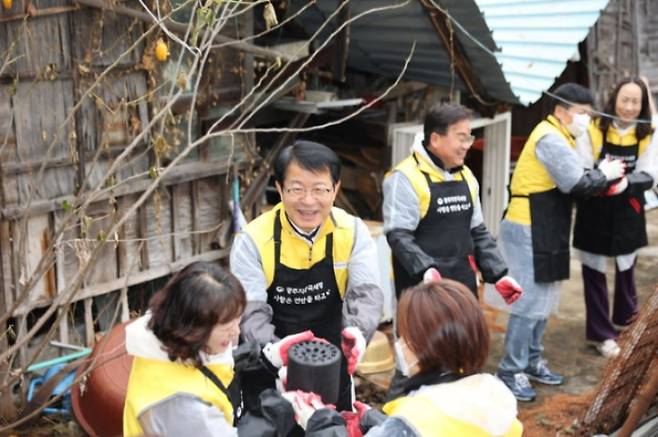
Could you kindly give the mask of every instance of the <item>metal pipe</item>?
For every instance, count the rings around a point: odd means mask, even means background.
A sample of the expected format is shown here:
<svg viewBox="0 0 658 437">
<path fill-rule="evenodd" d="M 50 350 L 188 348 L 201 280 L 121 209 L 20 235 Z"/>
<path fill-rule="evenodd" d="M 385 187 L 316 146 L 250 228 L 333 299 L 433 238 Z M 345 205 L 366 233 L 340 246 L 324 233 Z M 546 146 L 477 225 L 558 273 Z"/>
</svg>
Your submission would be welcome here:
<svg viewBox="0 0 658 437">
<path fill-rule="evenodd" d="M 76 359 L 84 357 L 90 354 L 92 350 L 88 348 L 83 348 L 85 349 L 71 354 L 40 362 L 35 363 L 30 366 L 26 369 L 28 372 L 32 372 L 53 366 L 59 364 L 75 360 Z"/>
</svg>

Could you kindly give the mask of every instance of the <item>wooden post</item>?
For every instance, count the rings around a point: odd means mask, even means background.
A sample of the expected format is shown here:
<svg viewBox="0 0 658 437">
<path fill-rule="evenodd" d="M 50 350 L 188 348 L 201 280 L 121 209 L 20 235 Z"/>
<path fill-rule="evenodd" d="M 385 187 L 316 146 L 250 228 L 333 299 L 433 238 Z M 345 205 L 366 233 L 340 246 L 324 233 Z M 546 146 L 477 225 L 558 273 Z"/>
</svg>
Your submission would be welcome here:
<svg viewBox="0 0 658 437">
<path fill-rule="evenodd" d="M 658 359 L 654 359 L 653 371 L 645 386 L 640 390 L 635 399 L 635 402 L 630 409 L 628 416 L 618 433 L 618 437 L 630 437 L 642 417 L 650 407 L 658 392 L 658 367 L 655 366 L 658 364 Z"/>
</svg>

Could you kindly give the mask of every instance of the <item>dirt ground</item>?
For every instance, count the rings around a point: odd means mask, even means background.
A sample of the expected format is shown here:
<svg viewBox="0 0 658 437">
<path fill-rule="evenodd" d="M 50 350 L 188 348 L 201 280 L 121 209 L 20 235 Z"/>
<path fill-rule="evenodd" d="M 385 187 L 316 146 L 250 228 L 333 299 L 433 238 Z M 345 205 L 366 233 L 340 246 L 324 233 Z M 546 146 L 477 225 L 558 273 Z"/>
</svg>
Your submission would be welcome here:
<svg viewBox="0 0 658 437">
<path fill-rule="evenodd" d="M 600 379 L 606 359 L 600 356 L 594 347 L 585 342 L 585 312 L 580 263 L 572 258 L 570 279 L 563 283 L 558 314 L 550 319 L 546 329 L 544 354 L 551 368 L 563 374 L 566 378 L 565 384 L 557 387 L 544 386 L 534 383 L 539 398 L 533 403 L 519 403 L 520 415 L 527 427 L 536 431 L 543 428 L 545 432 L 524 435 L 555 435 L 555 425 L 541 411 L 542 404 L 548 401 L 552 405 L 569 404 L 573 411 L 580 411 L 576 406 L 583 403 L 583 399 L 596 387 Z M 643 304 L 649 295 L 658 285 L 658 208 L 647 212 L 647 229 L 649 236 L 649 246 L 640 250 L 635 271 L 639 306 Z M 486 368 L 494 372 L 502 353 L 504 333 L 497 333 L 492 336 L 492 352 Z M 608 274 L 609 289 L 612 293 L 614 274 Z M 504 326 L 506 322 L 506 314 L 500 314 L 497 321 Z M 614 265 L 610 263 L 608 272 L 614 272 Z"/>
</svg>

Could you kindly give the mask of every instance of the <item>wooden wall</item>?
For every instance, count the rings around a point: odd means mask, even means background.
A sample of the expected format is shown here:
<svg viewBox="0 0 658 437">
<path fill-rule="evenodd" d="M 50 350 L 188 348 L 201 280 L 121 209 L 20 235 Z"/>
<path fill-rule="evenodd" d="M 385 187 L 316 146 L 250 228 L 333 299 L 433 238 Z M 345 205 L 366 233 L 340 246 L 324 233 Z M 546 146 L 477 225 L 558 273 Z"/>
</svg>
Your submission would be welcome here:
<svg viewBox="0 0 658 437">
<path fill-rule="evenodd" d="M 0 71 L 0 311 L 7 310 L 25 288 L 26 281 L 45 255 L 50 265 L 12 315 L 21 320 L 34 308 L 46 306 L 70 284 L 87 252 L 101 244 L 102 253 L 73 300 L 85 301 L 85 310 L 91 311 L 91 298 L 166 275 L 197 259 L 214 260 L 225 257 L 228 249 L 217 247 L 219 225 L 231 219 L 227 204 L 229 193 L 226 175 L 231 169 L 226 141 L 217 140 L 195 152 L 172 171 L 146 202 L 120 227 L 115 237 L 103 233 L 131 207 L 150 183 L 149 171 L 157 161 L 148 136 L 113 177 L 116 187 L 105 192 L 66 229 L 56 243 L 56 251 L 47 252 L 78 191 L 99 183 L 113 160 L 149 122 L 157 107 L 158 89 L 174 61 L 153 66 L 152 48 L 156 33 L 123 58 L 118 59 L 146 30 L 146 23 L 111 12 L 75 6 L 70 0 L 31 0 L 39 15 L 25 19 L 10 18 L 22 14 L 22 2 L 15 0 L 13 10 L 0 12 L 0 60 L 9 52 L 16 61 Z M 204 81 L 196 113 L 198 129 L 202 128 L 205 117 L 234 105 L 251 85 L 251 57 L 227 48 L 216 51 Z M 225 34 L 250 33 L 251 19 L 245 16 L 232 24 Z M 82 97 L 107 66 L 116 64 L 89 96 Z M 249 137 L 236 135 L 234 145 L 240 157 Z M 163 163 L 184 146 L 167 136 L 172 143 L 171 154 L 157 157 Z M 60 323 L 60 339 L 70 342 L 67 323 Z M 87 344 L 93 342 L 93 324 L 87 319 Z M 41 166 L 44 174 L 37 179 Z"/>
<path fill-rule="evenodd" d="M 635 0 L 635 8 L 636 32 L 639 66 L 639 70 L 640 74 L 648 78 L 653 96 L 654 96 L 654 101 L 658 102 L 658 0 Z"/>
</svg>

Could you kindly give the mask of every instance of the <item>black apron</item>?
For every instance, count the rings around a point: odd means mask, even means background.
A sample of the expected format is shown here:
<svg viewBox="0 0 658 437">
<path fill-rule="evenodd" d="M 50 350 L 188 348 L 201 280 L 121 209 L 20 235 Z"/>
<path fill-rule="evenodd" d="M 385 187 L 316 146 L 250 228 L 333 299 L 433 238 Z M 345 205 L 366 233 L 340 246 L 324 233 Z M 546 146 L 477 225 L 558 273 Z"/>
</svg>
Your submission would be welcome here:
<svg viewBox="0 0 658 437">
<path fill-rule="evenodd" d="M 281 245 L 281 211 L 276 216 L 274 224 L 274 252 L 275 268 L 273 281 L 268 289 L 268 303 L 273 309 L 272 323 L 275 327 L 275 335 L 280 338 L 311 329 L 316 336 L 327 340 L 341 349 L 342 314 L 343 302 L 340 295 L 334 271 L 333 252 L 333 234 L 326 235 L 325 257 L 308 269 L 293 269 L 280 263 Z M 336 407 L 338 411 L 352 410 L 351 389 L 351 379 L 347 371 L 347 362 L 343 355 L 341 366 L 339 397 Z M 257 390 L 274 387 L 275 376 L 263 371 L 262 380 Z M 243 389 L 253 392 L 253 387 L 245 387 L 247 378 L 243 378 Z"/>
<path fill-rule="evenodd" d="M 627 190 L 616 196 L 597 196 L 581 199 L 577 203 L 577 212 L 574 230 L 574 247 L 592 253 L 609 256 L 614 256 L 628 254 L 648 244 L 644 208 L 645 200 L 644 196 L 635 197 Z M 627 173 L 631 173 L 635 168 L 639 150 L 639 144 L 624 147 L 604 142 L 598 158 L 599 162 L 607 156 L 624 161 L 627 166 Z"/>
<path fill-rule="evenodd" d="M 430 190 L 430 202 L 428 212 L 420 221 L 418 226 L 414 232 L 415 241 L 426 254 L 432 257 L 442 277 L 452 279 L 460 282 L 467 286 L 477 298 L 477 289 L 476 276 L 468 257 L 473 255 L 474 250 L 471 232 L 471 220 L 473 212 L 473 202 L 468 184 L 462 174 L 462 180 L 454 181 L 432 182 L 428 174 L 422 171 Z M 419 279 L 411 276 L 393 254 L 393 264 L 396 294 L 399 300 L 402 291 L 417 284 Z"/>
<path fill-rule="evenodd" d="M 550 190 L 538 193 L 533 193 L 528 196 L 531 221 L 531 233 L 533 257 L 534 277 L 535 282 L 551 282 L 568 279 L 570 274 L 570 252 L 569 239 L 571 227 L 572 200 L 570 196 L 561 192 L 557 187 Z M 525 196 L 512 196 L 516 197 L 527 197 Z"/>
</svg>

